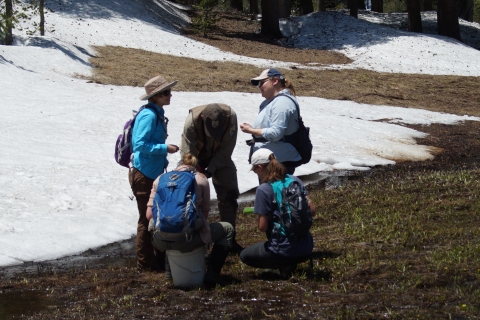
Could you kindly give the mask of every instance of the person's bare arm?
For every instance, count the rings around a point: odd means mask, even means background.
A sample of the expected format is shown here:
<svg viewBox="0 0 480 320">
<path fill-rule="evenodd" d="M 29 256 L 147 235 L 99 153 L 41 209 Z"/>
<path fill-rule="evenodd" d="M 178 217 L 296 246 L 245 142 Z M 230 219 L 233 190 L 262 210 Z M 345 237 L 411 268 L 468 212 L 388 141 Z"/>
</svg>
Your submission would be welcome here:
<svg viewBox="0 0 480 320">
<path fill-rule="evenodd" d="M 262 214 L 258 214 L 258 227 L 260 231 L 265 232 L 267 231 L 268 227 L 268 217 Z"/>
</svg>

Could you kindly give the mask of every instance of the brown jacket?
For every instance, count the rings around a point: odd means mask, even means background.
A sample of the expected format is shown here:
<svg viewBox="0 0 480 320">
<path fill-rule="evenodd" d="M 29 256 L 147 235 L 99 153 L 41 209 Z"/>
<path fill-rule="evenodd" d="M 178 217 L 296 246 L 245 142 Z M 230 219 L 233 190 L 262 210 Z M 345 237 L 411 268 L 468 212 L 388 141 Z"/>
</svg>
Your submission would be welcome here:
<svg viewBox="0 0 480 320">
<path fill-rule="evenodd" d="M 185 153 L 190 153 L 196 156 L 202 169 L 208 168 L 208 171 L 213 174 L 217 169 L 227 165 L 231 162 L 231 156 L 235 147 L 236 143 L 238 127 L 236 114 L 232 108 L 224 104 L 219 104 L 223 110 L 225 118 L 224 133 L 220 140 L 209 137 L 205 134 L 204 123 L 203 118 L 200 116 L 207 105 L 198 106 L 189 110 L 189 114 L 185 122 L 180 145 L 180 151 L 182 157 Z"/>
</svg>

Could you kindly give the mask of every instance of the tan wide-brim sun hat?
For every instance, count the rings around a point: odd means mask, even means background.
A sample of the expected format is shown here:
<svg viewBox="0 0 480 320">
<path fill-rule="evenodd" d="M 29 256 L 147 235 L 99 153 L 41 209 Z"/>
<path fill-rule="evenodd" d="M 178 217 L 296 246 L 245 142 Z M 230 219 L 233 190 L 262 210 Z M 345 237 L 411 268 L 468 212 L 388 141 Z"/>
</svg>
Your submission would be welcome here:
<svg viewBox="0 0 480 320">
<path fill-rule="evenodd" d="M 144 86 L 146 93 L 140 97 L 140 100 L 147 100 L 151 97 L 158 93 L 169 89 L 175 86 L 178 82 L 177 80 L 174 81 L 170 83 L 163 77 L 159 75 L 147 81 Z"/>
</svg>

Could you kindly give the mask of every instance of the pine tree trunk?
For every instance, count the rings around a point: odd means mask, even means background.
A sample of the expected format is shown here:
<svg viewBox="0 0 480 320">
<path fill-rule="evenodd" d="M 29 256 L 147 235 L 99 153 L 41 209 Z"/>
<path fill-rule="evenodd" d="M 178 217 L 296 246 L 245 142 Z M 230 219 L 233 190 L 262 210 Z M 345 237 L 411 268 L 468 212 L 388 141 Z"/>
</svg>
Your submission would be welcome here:
<svg viewBox="0 0 480 320">
<path fill-rule="evenodd" d="M 383 0 L 372 0 L 372 4 L 371 11 L 382 13 L 383 13 Z"/>
<path fill-rule="evenodd" d="M 407 0 L 408 20 L 408 31 L 422 33 L 423 31 L 421 18 L 420 9 L 420 0 Z"/>
<path fill-rule="evenodd" d="M 312 0 L 300 0 L 300 15 L 305 15 L 310 13 L 313 12 L 313 5 Z"/>
<path fill-rule="evenodd" d="M 424 0 L 424 11 L 432 11 L 433 9 L 433 0 Z"/>
<path fill-rule="evenodd" d="M 6 22 L 6 31 L 5 44 L 8 45 L 12 45 L 13 43 L 13 32 L 12 34 L 13 26 L 13 0 L 5 0 L 5 4 Z"/>
<path fill-rule="evenodd" d="M 249 14 L 250 13 L 257 14 L 259 13 L 258 0 L 249 0 L 250 8 Z"/>
<path fill-rule="evenodd" d="M 242 11 L 243 11 L 243 1 L 241 0 L 230 0 L 230 7 L 237 10 Z"/>
<path fill-rule="evenodd" d="M 262 19 L 261 26 L 261 33 L 268 34 L 279 38 L 282 36 L 280 31 L 279 24 L 279 0 L 261 0 Z"/>
<path fill-rule="evenodd" d="M 352 16 L 356 18 L 358 18 L 358 11 L 357 0 L 348 0 L 348 5 L 350 12 L 350 16 Z"/>
<path fill-rule="evenodd" d="M 357 8 L 360 10 L 364 10 L 366 9 L 365 2 L 366 1 L 361 0 L 357 0 Z"/>
<path fill-rule="evenodd" d="M 321 12 L 325 12 L 326 10 L 326 1 L 324 0 L 319 0 L 318 5 L 318 11 Z"/>
<path fill-rule="evenodd" d="M 457 9 L 455 5 L 454 0 L 438 0 L 437 6 L 437 14 L 438 34 L 441 35 L 450 37 L 461 41 L 459 24 L 458 17 Z"/>
<path fill-rule="evenodd" d="M 472 0 L 460 0 L 462 1 L 457 1 L 458 9 L 458 17 L 470 22 L 473 22 L 474 5 L 474 1 Z"/>
<path fill-rule="evenodd" d="M 278 12 L 279 18 L 285 18 L 290 16 L 291 14 L 291 0 L 278 0 Z"/>
<path fill-rule="evenodd" d="M 39 28 L 40 30 L 40 35 L 43 36 L 45 35 L 45 30 L 44 26 L 45 22 L 44 11 L 44 4 L 45 0 L 40 0 L 39 3 L 40 22 Z"/>
</svg>

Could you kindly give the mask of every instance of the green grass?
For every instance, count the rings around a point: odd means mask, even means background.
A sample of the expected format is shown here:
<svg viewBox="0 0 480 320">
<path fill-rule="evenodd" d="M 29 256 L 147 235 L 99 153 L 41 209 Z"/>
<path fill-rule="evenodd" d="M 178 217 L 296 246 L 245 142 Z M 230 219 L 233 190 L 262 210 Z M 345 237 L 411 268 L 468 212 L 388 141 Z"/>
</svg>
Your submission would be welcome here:
<svg viewBox="0 0 480 320">
<path fill-rule="evenodd" d="M 415 172 L 386 169 L 341 188 L 328 191 L 316 191 L 311 195 L 318 204 L 320 215 L 314 227 L 316 249 L 338 252 L 338 257 L 324 260 L 323 264 L 317 268 L 328 271 L 332 276 L 330 291 L 348 295 L 354 293 L 358 296 L 368 295 L 370 291 L 386 297 L 394 304 L 384 311 L 394 318 L 417 317 L 453 314 L 475 318 L 480 312 L 480 250 L 480 185 L 478 169 Z M 352 317 L 368 317 L 368 308 L 364 310 L 352 309 Z M 339 307 L 333 307 L 331 311 L 339 316 Z M 374 312 L 374 318 L 380 315 Z"/>
</svg>

